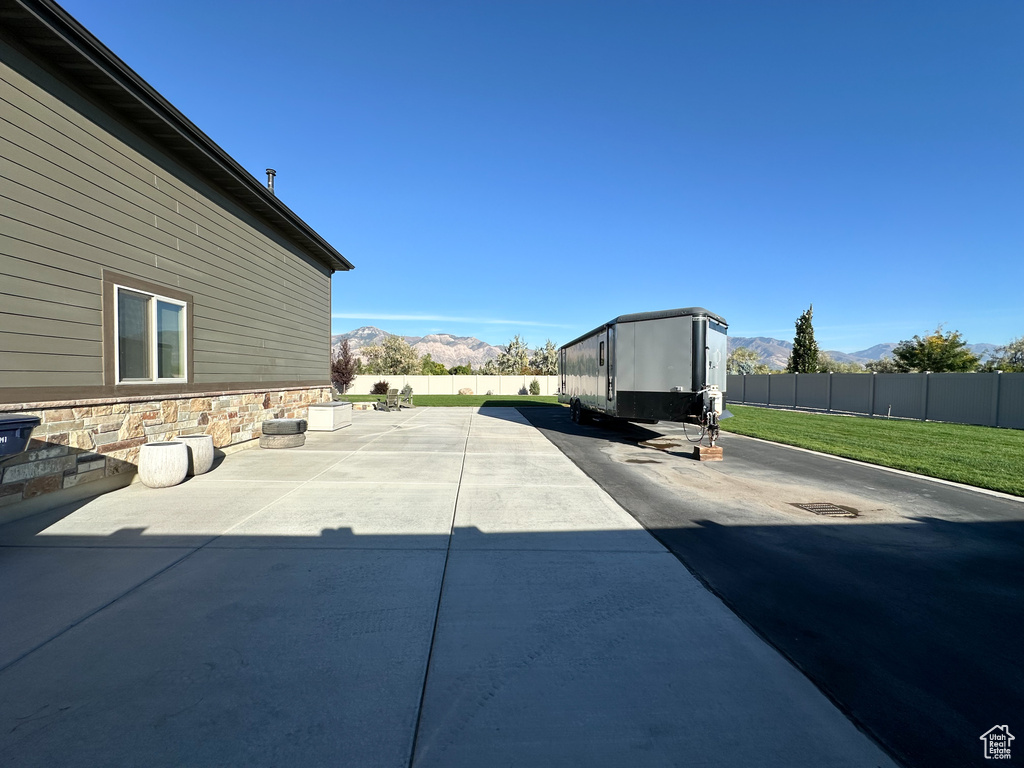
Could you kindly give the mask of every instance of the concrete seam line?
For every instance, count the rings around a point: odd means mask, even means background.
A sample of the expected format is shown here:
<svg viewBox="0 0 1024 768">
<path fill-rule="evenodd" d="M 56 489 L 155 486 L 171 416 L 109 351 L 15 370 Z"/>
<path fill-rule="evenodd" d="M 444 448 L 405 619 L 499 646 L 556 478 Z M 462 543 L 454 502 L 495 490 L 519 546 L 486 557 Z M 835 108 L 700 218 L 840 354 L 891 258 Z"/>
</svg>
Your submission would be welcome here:
<svg viewBox="0 0 1024 768">
<path fill-rule="evenodd" d="M 90 619 L 146 584 L 170 570 L 202 549 L 214 539 L 212 539 L 188 552 L 127 590 L 70 623 L 65 627 L 18 656 L 0 668 L 0 675 L 22 660 L 26 658 L 74 628 Z"/>
<path fill-rule="evenodd" d="M 459 493 L 461 491 L 462 477 L 464 473 L 466 452 L 463 456 L 462 470 L 460 474 L 459 486 L 453 506 L 451 523 L 445 555 L 434 618 L 424 673 L 423 684 L 421 688 L 408 763 L 409 768 L 412 768 L 418 744 L 424 703 L 429 677 L 433 651 L 436 639 L 448 565 L 452 547 L 452 542 L 458 507 Z M 468 447 L 469 438 L 472 433 L 472 423 L 473 415 L 479 411 L 475 410 L 470 414 L 470 421 L 466 436 L 466 447 Z"/>
<path fill-rule="evenodd" d="M 770 440 L 729 432 L 728 436 L 741 438 L 769 444 L 861 466 L 868 467 L 921 480 L 945 485 L 967 491 L 996 497 L 1003 499 L 1024 503 L 1024 497 L 1014 495 L 929 476 L 860 460 L 834 455 Z"/>
</svg>

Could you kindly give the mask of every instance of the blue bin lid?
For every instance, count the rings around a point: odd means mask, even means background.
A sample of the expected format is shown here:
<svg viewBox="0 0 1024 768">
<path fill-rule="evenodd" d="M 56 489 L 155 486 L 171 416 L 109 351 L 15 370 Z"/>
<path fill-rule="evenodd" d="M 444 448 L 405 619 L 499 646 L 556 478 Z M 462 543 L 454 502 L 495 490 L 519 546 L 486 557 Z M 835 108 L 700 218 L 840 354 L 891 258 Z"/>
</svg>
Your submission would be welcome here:
<svg viewBox="0 0 1024 768">
<path fill-rule="evenodd" d="M 41 421 L 40 417 L 28 414 L 0 414 L 0 430 L 5 430 L 19 428 L 27 426 L 38 427 Z"/>
</svg>

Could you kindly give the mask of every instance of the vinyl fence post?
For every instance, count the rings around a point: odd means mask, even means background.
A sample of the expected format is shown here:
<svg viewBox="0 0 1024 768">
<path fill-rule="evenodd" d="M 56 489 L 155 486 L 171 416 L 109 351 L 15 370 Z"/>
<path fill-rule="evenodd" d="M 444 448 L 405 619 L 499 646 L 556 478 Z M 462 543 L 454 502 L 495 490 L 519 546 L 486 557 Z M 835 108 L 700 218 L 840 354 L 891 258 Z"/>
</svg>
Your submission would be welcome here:
<svg viewBox="0 0 1024 768">
<path fill-rule="evenodd" d="M 924 373 L 922 389 L 923 404 L 922 409 L 922 421 L 927 421 L 928 407 L 928 392 L 930 372 L 926 370 Z"/>
<path fill-rule="evenodd" d="M 794 372 L 794 386 L 793 401 L 792 408 L 795 410 L 797 407 L 798 400 L 799 374 L 798 372 Z"/>
<path fill-rule="evenodd" d="M 993 379 L 991 412 L 990 423 L 992 427 L 999 427 L 999 403 L 1001 376 L 1002 372 L 997 370 L 994 374 Z"/>
<path fill-rule="evenodd" d="M 877 376 L 877 372 L 872 371 L 871 376 L 871 388 L 868 412 L 868 416 L 874 416 L 875 395 Z"/>
<path fill-rule="evenodd" d="M 771 392 L 771 375 L 767 373 L 767 383 L 766 406 L 769 407 L 772 405 Z"/>
<path fill-rule="evenodd" d="M 830 413 L 832 412 L 832 378 L 834 374 L 830 371 L 828 374 L 827 397 L 827 412 Z"/>
</svg>

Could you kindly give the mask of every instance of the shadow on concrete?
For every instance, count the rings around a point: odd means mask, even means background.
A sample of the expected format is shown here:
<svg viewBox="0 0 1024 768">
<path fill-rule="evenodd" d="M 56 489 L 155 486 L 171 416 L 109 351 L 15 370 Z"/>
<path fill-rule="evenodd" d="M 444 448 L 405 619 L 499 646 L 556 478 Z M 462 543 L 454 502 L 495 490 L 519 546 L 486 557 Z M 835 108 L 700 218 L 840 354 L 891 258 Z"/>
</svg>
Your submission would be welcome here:
<svg viewBox="0 0 1024 768">
<path fill-rule="evenodd" d="M 306 678 L 305 664 L 323 665 L 329 679 L 332 648 L 373 652 L 363 639 L 384 648 L 409 631 L 429 635 L 431 598 L 419 606 L 414 594 L 438 589 L 448 536 L 417 536 L 414 549 L 399 536 L 357 534 L 347 527 L 324 529 L 319 537 L 216 536 L 175 537 L 165 546 L 140 528 L 125 527 L 106 537 L 45 535 L 49 516 L 39 515 L 30 527 L 0 527 L 0 572 L 12 573 L 37 552 L 43 566 L 65 565 L 65 573 L 36 571 L 33 582 L 5 579 L 2 679 L 37 655 L 60 683 L 40 686 L 54 701 L 39 700 L 32 706 L 82 708 L 97 695 L 92 687 L 155 685 L 166 676 L 215 676 L 216 664 L 231 664 L 224 690 L 251 696 L 277 695 L 280 708 L 315 717 L 316 704 L 305 697 L 329 695 L 316 683 L 306 690 L 261 691 L 260 675 L 270 675 L 277 654 L 284 669 Z M 731 526 L 705 519 L 649 530 L 751 627 L 789 658 L 860 726 L 907 766 L 965 765 L 980 761 L 978 737 L 996 723 L 1022 721 L 1024 680 L 1019 638 L 1024 624 L 1024 523 L 959 524 L 922 516 L 903 525 Z M 635 555 L 648 549 L 649 535 L 639 530 L 487 534 L 475 528 L 453 530 L 451 553 L 500 559 L 511 551 L 530 551 L 552 571 L 516 587 L 514 600 L 564 610 L 575 598 L 559 591 L 579 577 L 564 565 L 589 556 Z M 20 723 L 32 708 L 12 707 L 11 692 L 26 696 L 15 674 L 0 735 L 5 752 L 47 728 L 46 743 L 61 739 L 50 715 Z M 585 664 L 618 663 L 585 637 L 534 617 L 533 640 L 541 648 L 557 642 L 561 653 L 598 654 Z M 182 681 L 172 682 L 176 704 L 196 709 L 183 721 L 198 729 L 225 704 L 212 691 L 193 701 Z M 617 569 L 586 588 L 619 597 L 627 573 Z M 91 718 L 62 715 L 72 742 L 96 724 Z M 485 590 L 509 590 L 505 582 L 480 581 L 479 609 L 496 610 Z M 377 581 L 376 604 L 345 596 L 347 580 L 360 591 Z M 150 643 L 162 657 L 156 663 L 142 660 L 137 645 Z M 224 753 L 194 746 L 194 759 L 224 759 Z M 235 653 L 253 659 L 251 671 L 230 660 Z M 407 656 L 374 657 L 384 668 Z M 496 620 L 493 641 L 501 647 L 502 620 Z M 143 601 L 132 593 L 154 580 Z M 121 623 L 102 631 L 101 615 Z M 360 678 L 345 684 L 388 686 Z M 134 692 L 123 706 L 143 706 Z M 123 584 L 112 570 L 132 572 Z M 634 637 L 632 654 L 645 647 Z M 68 644 L 73 633 L 86 645 Z M 648 584 L 654 594 L 665 585 Z"/>
</svg>

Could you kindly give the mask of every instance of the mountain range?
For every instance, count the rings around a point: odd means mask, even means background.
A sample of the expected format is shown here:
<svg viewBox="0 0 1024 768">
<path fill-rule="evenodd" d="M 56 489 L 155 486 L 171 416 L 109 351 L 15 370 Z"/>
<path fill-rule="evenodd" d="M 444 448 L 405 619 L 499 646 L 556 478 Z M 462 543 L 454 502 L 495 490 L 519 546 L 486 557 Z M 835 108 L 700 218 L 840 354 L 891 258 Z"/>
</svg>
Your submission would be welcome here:
<svg viewBox="0 0 1024 768">
<path fill-rule="evenodd" d="M 793 346 L 792 342 L 765 337 L 728 337 L 728 349 L 730 353 L 735 349 L 745 347 L 752 349 L 760 355 L 760 362 L 766 364 L 773 369 L 784 369 L 787 365 Z M 892 342 L 877 344 L 864 350 L 848 353 L 833 350 L 821 350 L 837 362 L 865 364 L 891 355 L 897 343 Z M 968 344 L 968 348 L 983 361 L 992 356 L 998 345 L 988 343 Z"/>
<path fill-rule="evenodd" d="M 496 359 L 503 348 L 472 337 L 461 337 L 448 334 L 432 334 L 424 336 L 402 336 L 420 356 L 430 354 L 432 359 L 449 368 L 458 365 L 482 366 L 488 359 Z M 785 369 L 793 346 L 792 342 L 768 337 L 728 337 L 728 351 L 743 347 L 749 348 L 760 354 L 760 362 L 774 369 Z M 362 347 L 381 343 L 390 333 L 373 326 L 364 326 L 349 332 L 331 336 L 332 349 L 338 350 L 342 341 L 348 338 L 352 352 L 358 356 Z M 832 350 L 824 351 L 837 362 L 852 362 L 864 364 L 891 354 L 896 342 L 878 344 L 863 350 L 849 353 Z M 998 345 L 985 343 L 967 345 L 969 349 L 983 360 L 991 356 Z"/>
<path fill-rule="evenodd" d="M 497 358 L 502 349 L 474 337 L 460 337 L 448 334 L 430 334 L 425 336 L 402 336 L 420 357 L 430 353 L 431 359 L 448 367 L 468 364 L 475 368 L 481 366 L 488 360 Z M 382 343 L 389 333 L 373 326 L 365 326 L 349 332 L 331 336 L 332 350 L 338 350 L 343 340 L 348 339 L 351 351 L 361 358 L 359 351 L 362 347 Z"/>
</svg>

